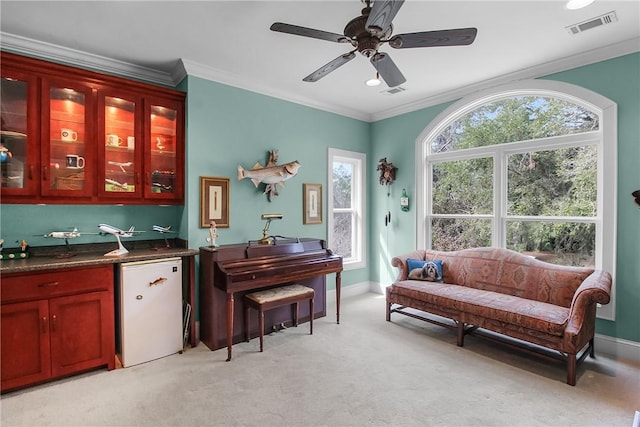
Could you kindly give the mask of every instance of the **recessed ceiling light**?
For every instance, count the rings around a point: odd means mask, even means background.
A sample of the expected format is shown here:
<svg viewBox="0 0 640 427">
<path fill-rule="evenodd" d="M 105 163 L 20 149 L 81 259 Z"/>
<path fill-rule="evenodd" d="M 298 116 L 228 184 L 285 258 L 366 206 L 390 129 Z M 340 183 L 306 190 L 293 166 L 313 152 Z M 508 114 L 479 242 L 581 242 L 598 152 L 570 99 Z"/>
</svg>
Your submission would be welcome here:
<svg viewBox="0 0 640 427">
<path fill-rule="evenodd" d="M 569 0 L 566 5 L 566 8 L 570 10 L 575 10 L 583 8 L 589 5 L 595 1 L 596 0 Z"/>
</svg>

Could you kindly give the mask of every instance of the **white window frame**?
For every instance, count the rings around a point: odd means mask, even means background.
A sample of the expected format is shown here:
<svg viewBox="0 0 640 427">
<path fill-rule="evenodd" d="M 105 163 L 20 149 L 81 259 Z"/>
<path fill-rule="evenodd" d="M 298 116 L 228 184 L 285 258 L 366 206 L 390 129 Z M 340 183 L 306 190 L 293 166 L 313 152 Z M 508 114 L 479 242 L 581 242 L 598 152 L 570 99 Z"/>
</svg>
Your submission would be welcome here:
<svg viewBox="0 0 640 427">
<path fill-rule="evenodd" d="M 539 139 L 527 146 L 522 144 L 516 148 L 510 143 L 489 147 L 494 157 L 494 188 L 501 188 L 503 180 L 506 180 L 506 171 L 499 169 L 495 162 L 500 163 L 508 155 L 526 148 L 539 150 L 562 147 L 557 141 L 571 145 L 573 141 L 583 141 L 572 145 L 596 145 L 598 155 L 597 196 L 597 213 L 593 221 L 596 225 L 596 251 L 595 268 L 607 271 L 612 274 L 613 282 L 610 301 L 608 305 L 598 307 L 597 316 L 609 320 L 615 321 L 616 294 L 615 289 L 616 254 L 617 182 L 617 104 L 601 95 L 581 87 L 561 82 L 542 80 L 528 80 L 501 86 L 474 94 L 457 101 L 437 116 L 421 133 L 415 141 L 416 199 L 416 224 L 417 236 L 416 247 L 420 249 L 429 249 L 431 241 L 429 222 L 431 217 L 431 196 L 426 193 L 431 190 L 432 162 L 444 156 L 430 153 L 430 141 L 447 127 L 452 121 L 484 105 L 500 99 L 522 96 L 532 96 L 558 98 L 581 106 L 598 114 L 600 118 L 599 130 L 585 133 L 554 138 Z M 497 190 L 494 202 L 494 230 L 492 244 L 497 247 L 505 247 L 504 226 L 506 222 L 506 201 Z M 461 159 L 477 157 L 487 148 L 481 147 L 458 153 L 449 153 L 446 159 L 452 159 L 456 156 Z"/>
<path fill-rule="evenodd" d="M 333 249 L 334 243 L 333 231 L 334 227 L 334 213 L 352 212 L 353 218 L 352 256 L 348 258 L 343 258 L 343 270 L 350 270 L 363 268 L 367 267 L 366 250 L 367 235 L 366 230 L 366 154 L 352 151 L 328 148 L 327 187 L 327 237 L 328 247 Z M 333 164 L 337 161 L 353 164 L 353 181 L 351 209 L 336 209 L 333 205 Z"/>
</svg>

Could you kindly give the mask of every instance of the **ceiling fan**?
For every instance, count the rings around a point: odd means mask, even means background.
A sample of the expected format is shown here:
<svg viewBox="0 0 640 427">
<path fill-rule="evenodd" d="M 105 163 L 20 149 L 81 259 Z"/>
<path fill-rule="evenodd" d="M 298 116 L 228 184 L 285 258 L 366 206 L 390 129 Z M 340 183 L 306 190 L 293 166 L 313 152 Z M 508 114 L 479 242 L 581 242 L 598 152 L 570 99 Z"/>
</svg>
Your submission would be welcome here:
<svg viewBox="0 0 640 427">
<path fill-rule="evenodd" d="M 394 87 L 404 83 L 406 79 L 388 54 L 378 50 L 383 43 L 387 43 L 393 48 L 400 49 L 422 47 L 449 46 L 468 45 L 474 42 L 477 32 L 477 28 L 467 28 L 399 34 L 391 37 L 393 30 L 392 22 L 405 0 L 361 0 L 367 5 L 361 10 L 362 15 L 355 18 L 348 22 L 344 29 L 344 34 L 340 34 L 278 22 L 271 25 L 270 29 L 274 31 L 352 45 L 354 49 L 347 53 L 340 56 L 321 67 L 302 80 L 308 82 L 315 82 L 356 57 L 356 51 L 369 58 L 377 73 L 389 87 Z"/>
</svg>

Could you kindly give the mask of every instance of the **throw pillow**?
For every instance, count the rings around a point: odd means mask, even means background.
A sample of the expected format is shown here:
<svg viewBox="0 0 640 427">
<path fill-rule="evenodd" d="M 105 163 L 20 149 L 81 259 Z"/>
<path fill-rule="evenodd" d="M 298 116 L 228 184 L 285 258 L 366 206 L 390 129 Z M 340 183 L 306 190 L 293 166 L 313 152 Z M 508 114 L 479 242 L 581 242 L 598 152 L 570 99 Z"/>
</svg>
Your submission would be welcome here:
<svg viewBox="0 0 640 427">
<path fill-rule="evenodd" d="M 408 279 L 421 280 L 435 282 L 443 282 L 442 264 L 442 260 L 438 260 L 428 261 L 412 259 L 407 259 L 408 275 Z"/>
</svg>

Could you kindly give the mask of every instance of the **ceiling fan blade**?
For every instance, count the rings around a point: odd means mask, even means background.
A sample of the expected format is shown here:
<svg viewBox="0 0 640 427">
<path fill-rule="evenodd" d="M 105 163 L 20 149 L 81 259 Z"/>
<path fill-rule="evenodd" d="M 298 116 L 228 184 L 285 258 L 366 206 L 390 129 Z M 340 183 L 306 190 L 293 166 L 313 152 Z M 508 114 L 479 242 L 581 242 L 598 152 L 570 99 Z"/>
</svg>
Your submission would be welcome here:
<svg viewBox="0 0 640 427">
<path fill-rule="evenodd" d="M 456 29 L 411 33 L 396 35 L 389 40 L 389 45 L 394 48 L 408 48 L 425 47 L 448 46 L 469 45 L 474 42 L 477 32 L 477 28 L 462 28 Z"/>
<path fill-rule="evenodd" d="M 390 87 L 396 87 L 407 81 L 406 79 L 388 54 L 379 52 L 372 56 L 370 61 L 376 69 L 385 82 Z"/>
<path fill-rule="evenodd" d="M 276 22 L 269 27 L 273 31 L 319 39 L 341 43 L 351 43 L 350 39 L 341 34 L 333 33 L 315 29 L 277 22 Z"/>
<path fill-rule="evenodd" d="M 393 18 L 394 18 L 404 2 L 404 0 L 374 0 L 373 5 L 365 26 L 367 29 L 372 30 L 379 35 L 385 32 L 387 28 L 391 25 Z"/>
<path fill-rule="evenodd" d="M 340 56 L 323 66 L 318 69 L 303 79 L 303 81 L 308 82 L 315 82 L 346 63 L 355 58 L 355 53 L 353 51 L 346 54 Z"/>
</svg>

